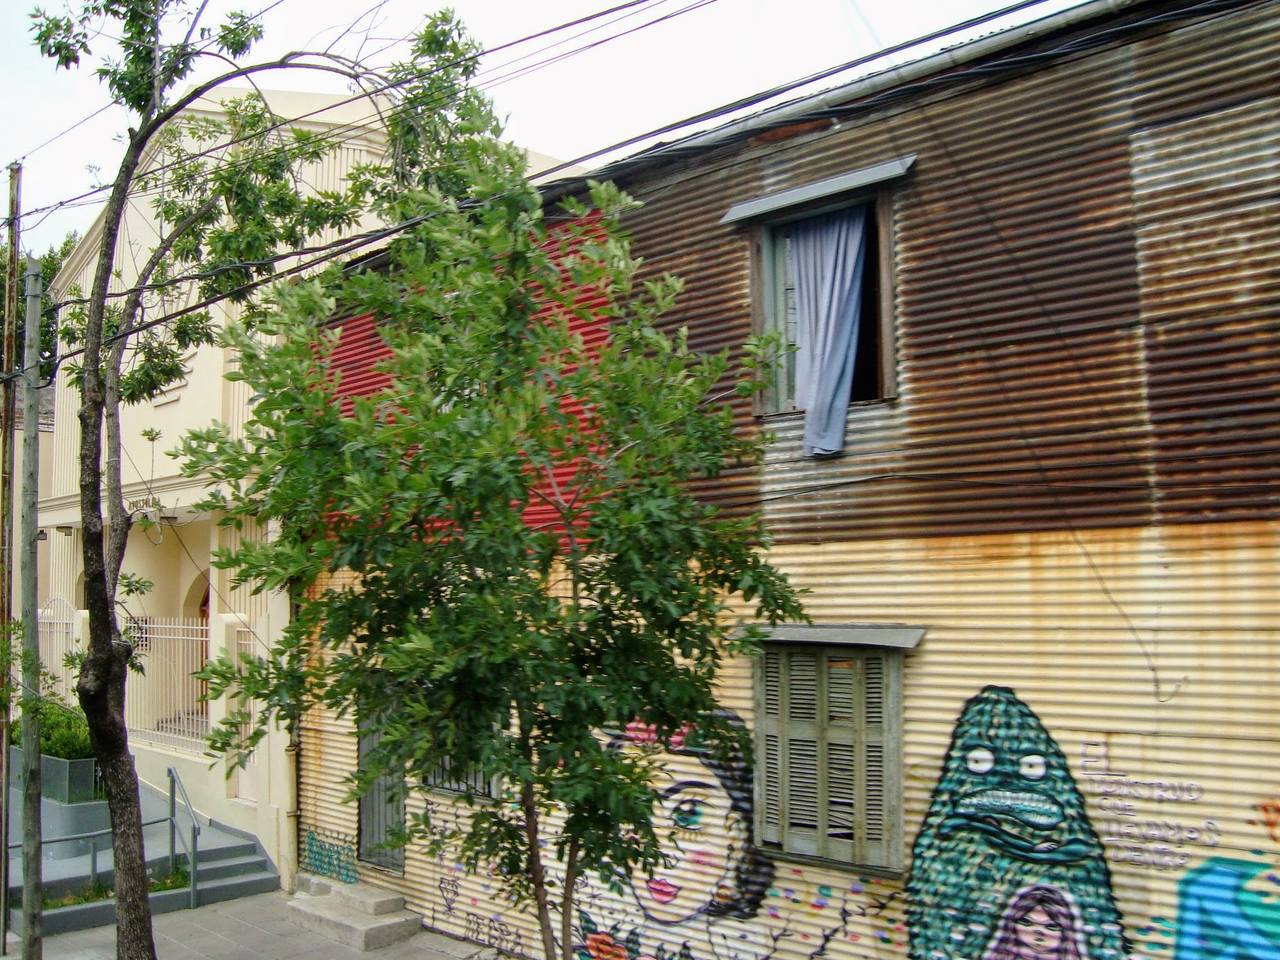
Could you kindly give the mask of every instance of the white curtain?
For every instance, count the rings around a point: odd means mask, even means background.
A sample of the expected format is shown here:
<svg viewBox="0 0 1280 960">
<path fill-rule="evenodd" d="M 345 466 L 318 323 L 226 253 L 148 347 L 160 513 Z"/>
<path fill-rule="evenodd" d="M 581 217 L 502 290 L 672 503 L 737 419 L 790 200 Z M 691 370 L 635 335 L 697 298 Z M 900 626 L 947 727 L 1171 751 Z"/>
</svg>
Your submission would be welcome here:
<svg viewBox="0 0 1280 960">
<path fill-rule="evenodd" d="M 843 452 L 845 427 L 860 320 L 867 208 L 858 207 L 816 217 L 798 223 L 790 230 L 790 254 L 795 286 L 797 323 L 795 364 L 797 409 L 805 411 L 805 456 L 834 456 Z"/>
</svg>

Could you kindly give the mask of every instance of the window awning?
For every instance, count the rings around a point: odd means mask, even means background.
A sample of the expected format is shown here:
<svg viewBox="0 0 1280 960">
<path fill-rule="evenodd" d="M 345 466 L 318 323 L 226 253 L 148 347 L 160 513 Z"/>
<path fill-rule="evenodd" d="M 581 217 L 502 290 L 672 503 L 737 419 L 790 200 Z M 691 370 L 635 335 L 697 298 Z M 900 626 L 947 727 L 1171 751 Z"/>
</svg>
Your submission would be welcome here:
<svg viewBox="0 0 1280 960">
<path fill-rule="evenodd" d="M 734 204 L 719 222 L 724 225 L 767 216 L 812 202 L 879 185 L 905 176 L 914 166 L 916 155 L 911 154 L 871 166 L 861 168 L 823 180 Z"/>
<path fill-rule="evenodd" d="M 827 645 L 861 645 L 911 649 L 916 647 L 926 632 L 926 628 L 904 624 L 853 623 L 846 624 L 782 625 L 771 629 L 769 638 L 773 641 L 795 643 L 809 643 Z"/>
</svg>

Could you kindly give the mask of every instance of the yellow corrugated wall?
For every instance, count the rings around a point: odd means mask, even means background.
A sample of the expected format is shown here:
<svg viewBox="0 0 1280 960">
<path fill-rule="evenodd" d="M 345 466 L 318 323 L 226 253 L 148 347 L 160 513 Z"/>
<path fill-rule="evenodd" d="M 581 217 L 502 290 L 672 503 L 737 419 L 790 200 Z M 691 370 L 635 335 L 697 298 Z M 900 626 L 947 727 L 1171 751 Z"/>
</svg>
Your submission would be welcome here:
<svg viewBox="0 0 1280 960">
<path fill-rule="evenodd" d="M 806 603 L 815 622 L 911 623 L 927 629 L 920 646 L 906 654 L 903 707 L 903 822 L 908 850 L 925 815 L 958 717 L 966 702 L 988 684 L 1011 688 L 1063 750 L 1093 829 L 1102 839 L 1123 924 L 1135 956 L 1173 956 L 1177 930 L 1212 914 L 1218 918 L 1180 947 L 1175 960 L 1271 956 L 1280 926 L 1280 828 L 1276 821 L 1280 796 L 1280 599 L 1280 528 L 1273 524 L 1246 523 L 779 547 L 770 558 L 810 592 Z M 578 934 L 597 960 L 678 955 L 685 944 L 696 960 L 901 956 L 907 954 L 904 878 L 777 861 L 755 916 L 710 918 L 702 912 L 681 923 L 663 924 L 644 917 L 629 894 L 616 898 L 586 885 L 583 906 L 599 929 L 594 937 Z M 510 907 L 497 877 L 468 877 L 456 865 L 412 847 L 403 878 L 361 864 L 361 878 L 397 890 L 437 929 L 520 953 L 538 955 L 538 936 L 527 914 Z M 355 766 L 355 742 L 349 727 L 315 713 L 304 728 L 302 830 L 355 843 L 355 806 L 343 802 L 342 777 Z M 724 702 L 751 721 L 751 663 L 738 661 L 724 672 Z M 1244 908 L 1201 910 L 1207 883 Z M 672 879 L 715 895 L 705 869 L 693 869 Z M 734 841 L 714 826 L 699 840 L 722 850 Z M 451 801 L 437 794 L 410 802 L 445 809 Z M 620 942 L 633 927 L 640 937 L 629 949 Z"/>
</svg>

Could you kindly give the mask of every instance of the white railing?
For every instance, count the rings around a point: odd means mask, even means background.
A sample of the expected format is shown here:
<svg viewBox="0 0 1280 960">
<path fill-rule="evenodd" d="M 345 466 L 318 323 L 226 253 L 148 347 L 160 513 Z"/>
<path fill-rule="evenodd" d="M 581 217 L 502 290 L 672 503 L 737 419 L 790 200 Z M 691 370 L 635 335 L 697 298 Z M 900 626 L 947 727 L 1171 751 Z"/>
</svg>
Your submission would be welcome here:
<svg viewBox="0 0 1280 960">
<path fill-rule="evenodd" d="M 78 623 L 78 613 L 68 601 L 55 598 L 50 600 L 40 612 L 38 623 L 38 638 L 41 663 L 54 692 L 68 703 L 76 702 L 75 686 L 78 668 L 68 662 L 68 657 L 80 651 L 77 643 Z"/>
<path fill-rule="evenodd" d="M 186 752 L 202 754 L 210 727 L 208 703 L 203 699 L 208 685 L 191 675 L 204 668 L 209 656 L 209 623 L 204 619 L 162 618 L 134 618 L 123 625 L 145 670 L 142 674 L 132 673 L 128 680 L 126 696 L 126 722 L 131 739 L 158 744 Z"/>
</svg>

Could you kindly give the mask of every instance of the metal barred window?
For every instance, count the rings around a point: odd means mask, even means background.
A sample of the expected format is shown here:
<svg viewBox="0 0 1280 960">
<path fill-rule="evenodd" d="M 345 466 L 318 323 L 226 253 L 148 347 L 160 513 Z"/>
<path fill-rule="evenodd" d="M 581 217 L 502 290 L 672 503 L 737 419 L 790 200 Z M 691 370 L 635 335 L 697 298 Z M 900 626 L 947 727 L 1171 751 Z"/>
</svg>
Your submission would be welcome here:
<svg viewBox="0 0 1280 960">
<path fill-rule="evenodd" d="M 900 715 L 901 653 L 880 648 L 799 644 L 770 644 L 761 657 L 758 671 L 757 774 L 757 836 L 766 848 L 853 865 L 892 868 L 900 866 Z"/>
<path fill-rule="evenodd" d="M 486 779 L 479 771 L 469 770 L 461 778 L 452 776 L 446 761 L 441 761 L 436 770 L 424 777 L 424 785 L 431 789 L 448 793 L 467 794 L 483 799 L 491 799 L 497 796 L 496 782 Z"/>
</svg>

